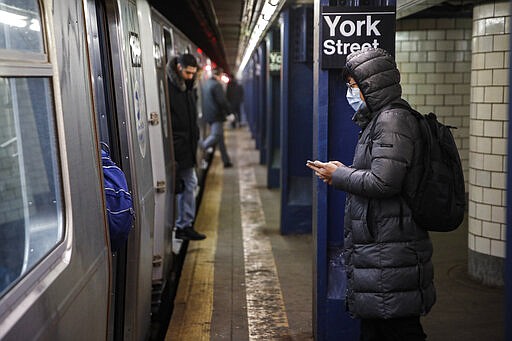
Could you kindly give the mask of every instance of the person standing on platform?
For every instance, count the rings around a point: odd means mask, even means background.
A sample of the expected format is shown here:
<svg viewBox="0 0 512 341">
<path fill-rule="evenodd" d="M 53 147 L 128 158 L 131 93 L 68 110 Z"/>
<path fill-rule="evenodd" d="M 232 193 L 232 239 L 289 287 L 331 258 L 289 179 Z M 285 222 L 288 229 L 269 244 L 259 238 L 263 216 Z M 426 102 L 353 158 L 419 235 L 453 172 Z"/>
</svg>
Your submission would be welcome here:
<svg viewBox="0 0 512 341">
<path fill-rule="evenodd" d="M 195 170 L 197 145 L 199 138 L 199 129 L 197 123 L 197 96 L 195 86 L 195 77 L 198 67 L 197 59 L 192 54 L 183 54 L 171 60 L 167 68 L 169 89 L 170 105 L 175 160 L 177 164 L 176 183 L 178 188 L 177 203 L 176 238 L 186 240 L 201 240 L 207 237 L 203 234 L 197 232 L 193 227 L 196 211 L 196 203 L 195 192 L 197 185 L 197 178 Z"/>
<path fill-rule="evenodd" d="M 242 86 L 238 82 L 235 78 L 231 78 L 233 79 L 228 83 L 226 92 L 226 96 L 229 103 L 231 107 L 232 111 L 235 116 L 235 120 L 231 124 L 232 128 L 236 127 L 240 124 L 241 116 L 241 105 L 243 101 L 244 97 L 244 90 Z"/>
<path fill-rule="evenodd" d="M 224 140 L 224 130 L 223 125 L 228 115 L 230 115 L 231 108 L 226 98 L 221 82 L 221 77 L 224 71 L 220 68 L 214 68 L 212 71 L 212 77 L 207 80 L 202 89 L 202 100 L 203 118 L 210 126 L 210 134 L 205 140 L 200 142 L 200 146 L 204 151 L 218 144 L 221 154 L 221 156 L 225 169 L 233 166 L 227 151 Z"/>
<path fill-rule="evenodd" d="M 428 232 L 414 223 L 411 211 L 401 195 L 415 190 L 423 172 L 422 160 L 423 148 L 417 119 L 403 106 L 408 105 L 401 97 L 400 75 L 393 57 L 382 49 L 368 49 L 349 54 L 343 74 L 348 86 L 346 95 L 348 102 L 356 112 L 352 119 L 361 128 L 352 166 L 347 166 L 338 161 L 324 162 L 316 161 L 306 163 L 319 178 L 335 188 L 346 192 L 344 231 L 344 250 L 347 275 L 347 286 L 346 303 L 351 316 L 361 320 L 361 341 L 401 340 L 406 341 L 426 340 L 426 336 L 420 322 L 420 316 L 427 314 L 435 303 L 436 297 L 433 281 L 433 267 L 431 259 L 433 248 Z"/>
</svg>

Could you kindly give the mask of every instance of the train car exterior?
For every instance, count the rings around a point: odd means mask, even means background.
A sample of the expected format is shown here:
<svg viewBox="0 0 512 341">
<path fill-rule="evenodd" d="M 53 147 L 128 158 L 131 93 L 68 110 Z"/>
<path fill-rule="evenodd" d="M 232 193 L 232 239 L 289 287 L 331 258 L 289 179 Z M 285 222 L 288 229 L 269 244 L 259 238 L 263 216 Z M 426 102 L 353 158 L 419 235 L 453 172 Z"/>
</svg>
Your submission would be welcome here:
<svg viewBox="0 0 512 341">
<path fill-rule="evenodd" d="M 2 242 L 2 295 L 0 307 L 0 340 L 49 339 L 70 339 L 77 335 L 87 335 L 91 339 L 102 339 L 106 334 L 110 285 L 110 262 L 98 150 L 93 117 L 93 108 L 82 6 L 80 2 L 24 1 L 11 5 L 1 2 L 2 32 L 0 77 L 2 102 L 1 117 L 11 123 L 2 127 L 2 185 L 12 190 L 2 190 Z"/>
<path fill-rule="evenodd" d="M 152 313 L 167 282 L 174 255 L 179 252 L 180 242 L 173 241 L 175 168 L 172 144 L 166 70 L 167 61 L 177 53 L 189 52 L 195 54 L 202 65 L 209 64 L 208 58 L 180 32 L 144 0 L 27 1 L 0 1 L 0 99 L 2 103 L 0 115 L 7 123 L 0 128 L 0 162 L 2 202 L 0 206 L 0 249 L 3 257 L 0 266 L 0 340 L 65 340 L 74 339 L 142 340 L 149 338 Z M 116 252 L 110 252 L 108 224 L 106 218 L 99 142 L 108 144 L 114 160 L 125 172 L 133 198 L 136 218 L 126 245 Z"/>
</svg>

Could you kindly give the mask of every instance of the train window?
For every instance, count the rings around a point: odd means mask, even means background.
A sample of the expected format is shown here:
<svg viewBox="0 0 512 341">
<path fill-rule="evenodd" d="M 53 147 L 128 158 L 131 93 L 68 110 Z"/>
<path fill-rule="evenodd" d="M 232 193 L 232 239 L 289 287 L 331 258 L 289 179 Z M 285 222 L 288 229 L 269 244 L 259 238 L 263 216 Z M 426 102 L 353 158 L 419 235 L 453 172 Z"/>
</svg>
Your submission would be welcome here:
<svg viewBox="0 0 512 341">
<path fill-rule="evenodd" d="M 164 29 L 164 35 L 165 51 L 166 55 L 165 56 L 167 62 L 175 55 L 174 48 L 172 33 L 169 29 Z"/>
<path fill-rule="evenodd" d="M 0 296 L 15 283 L 53 249 L 63 236 L 61 187 L 54 117 L 53 95 L 51 87 L 51 77 L 0 77 L 0 150 L 0 191 L 2 200 L 0 200 Z"/>
<path fill-rule="evenodd" d="M 44 49 L 43 34 L 41 28 L 41 13 L 37 0 L 0 0 L 0 49 L 13 50 L 18 50 L 26 52 L 44 53 Z"/>
</svg>

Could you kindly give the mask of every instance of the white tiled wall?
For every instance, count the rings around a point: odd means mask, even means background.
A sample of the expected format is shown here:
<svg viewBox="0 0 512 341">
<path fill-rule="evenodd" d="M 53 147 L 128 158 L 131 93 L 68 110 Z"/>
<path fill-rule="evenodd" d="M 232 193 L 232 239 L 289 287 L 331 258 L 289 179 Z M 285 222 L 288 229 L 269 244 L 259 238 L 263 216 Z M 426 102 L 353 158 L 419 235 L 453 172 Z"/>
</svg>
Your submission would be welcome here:
<svg viewBox="0 0 512 341">
<path fill-rule="evenodd" d="M 469 233 L 468 240 L 470 249 L 483 254 L 505 258 L 505 206 L 508 109 L 510 9 L 510 2 L 498 2 L 474 6 L 473 19 L 460 18 L 452 19 L 405 19 L 397 22 L 396 58 L 402 77 L 403 96 L 422 113 L 435 112 L 444 123 L 459 127 L 454 132 L 463 164 L 467 190 L 469 194 Z"/>
<path fill-rule="evenodd" d="M 461 18 L 457 19 L 404 19 L 397 22 L 396 45 L 396 59 L 402 78 L 403 97 L 421 113 L 435 112 L 441 122 L 459 128 L 453 131 L 459 150 L 463 166 L 466 183 L 466 190 L 468 190 L 469 120 L 470 103 L 471 53 L 472 23 L 471 18 Z"/>
<path fill-rule="evenodd" d="M 474 6 L 473 23 L 471 78 L 469 148 L 469 232 L 468 240 L 470 249 L 483 254 L 505 258 L 505 238 L 506 176 L 508 87 L 510 16 L 509 1 L 500 3 L 490 3 Z"/>
</svg>

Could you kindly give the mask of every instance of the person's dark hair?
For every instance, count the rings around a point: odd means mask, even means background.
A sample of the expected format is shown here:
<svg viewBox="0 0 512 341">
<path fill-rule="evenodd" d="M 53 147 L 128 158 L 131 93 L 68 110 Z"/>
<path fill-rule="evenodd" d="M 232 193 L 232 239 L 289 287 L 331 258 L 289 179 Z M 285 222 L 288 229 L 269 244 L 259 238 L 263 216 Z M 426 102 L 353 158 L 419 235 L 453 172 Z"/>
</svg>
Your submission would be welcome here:
<svg viewBox="0 0 512 341">
<path fill-rule="evenodd" d="M 223 74 L 224 72 L 224 70 L 223 69 L 219 67 L 214 67 L 216 68 L 212 69 L 212 74 L 216 76 L 219 76 Z"/>
<path fill-rule="evenodd" d="M 344 81 L 348 81 L 349 76 L 353 77 L 350 72 L 348 68 L 345 66 L 341 69 L 340 78 Z"/>
<path fill-rule="evenodd" d="M 191 54 L 186 53 L 181 55 L 178 58 L 178 62 L 181 66 L 185 68 L 190 66 L 191 67 L 198 67 L 197 59 Z"/>
</svg>

